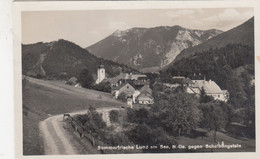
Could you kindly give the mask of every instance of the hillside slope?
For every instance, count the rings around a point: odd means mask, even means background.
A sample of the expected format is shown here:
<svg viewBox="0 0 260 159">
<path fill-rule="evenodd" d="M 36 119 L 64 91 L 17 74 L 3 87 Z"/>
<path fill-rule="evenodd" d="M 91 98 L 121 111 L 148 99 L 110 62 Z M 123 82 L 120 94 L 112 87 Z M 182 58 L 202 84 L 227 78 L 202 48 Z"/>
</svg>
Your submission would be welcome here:
<svg viewBox="0 0 260 159">
<path fill-rule="evenodd" d="M 213 38 L 210 40 L 198 46 L 188 49 L 190 50 L 187 54 L 175 61 L 166 68 L 163 69 L 162 73 L 168 75 L 169 77 L 173 76 L 180 75 L 196 79 L 206 77 L 208 81 L 209 79 L 213 80 L 223 89 L 227 89 L 230 95 L 228 103 L 232 105 L 235 111 L 239 112 L 235 120 L 243 123 L 247 125 L 255 120 L 255 86 L 254 82 L 255 78 L 255 68 L 254 59 L 255 55 L 254 44 L 254 19 L 252 18 L 240 26 Z M 195 76 L 199 74 L 203 75 L 201 77 Z M 183 55 L 183 51 L 179 56 Z M 252 128 L 252 130 L 252 135 L 254 132 Z"/>
<path fill-rule="evenodd" d="M 73 43 L 65 40 L 52 41 L 54 42 L 44 43 L 40 42 L 35 44 L 22 45 L 22 71 L 24 75 L 40 78 L 61 79 L 67 79 L 74 76 L 77 77 L 84 68 L 88 69 L 92 73 L 94 77 L 97 69 L 101 62 L 105 66 L 108 76 L 114 76 L 122 72 L 128 72 L 134 70 L 122 64 L 118 64 L 114 62 L 102 59 L 103 58 L 98 58 L 88 52 L 88 51 Z"/>
<path fill-rule="evenodd" d="M 23 155 L 44 155 L 44 148 L 40 132 L 39 131 L 39 122 L 42 121 L 51 116 L 64 113 L 68 113 L 81 111 L 87 110 L 91 106 L 95 108 L 107 108 L 122 106 L 126 104 L 113 99 L 111 94 L 83 88 L 76 88 L 72 86 L 64 84 L 63 82 L 58 81 L 42 80 L 29 77 L 25 77 L 23 83 Z"/>
<path fill-rule="evenodd" d="M 178 26 L 160 26 L 162 27 L 148 28 L 133 28 L 123 31 L 118 30 L 104 39 L 91 46 L 85 48 L 90 52 L 97 56 L 117 62 L 127 64 L 127 65 L 140 70 L 150 70 L 148 71 L 156 70 L 172 62 L 179 53 L 184 49 L 193 46 L 195 46 L 223 32 L 222 31 L 213 29 L 209 30 L 194 30 L 185 28 Z"/>
<path fill-rule="evenodd" d="M 254 19 L 253 17 L 249 19 L 249 20 L 242 24 L 234 28 L 216 36 L 196 46 L 185 49 L 179 54 L 173 62 L 180 60 L 182 58 L 187 57 L 197 52 L 201 52 L 209 50 L 210 48 L 214 49 L 215 48 L 220 48 L 225 46 L 228 44 L 239 44 L 246 45 L 252 47 L 254 44 Z"/>
</svg>

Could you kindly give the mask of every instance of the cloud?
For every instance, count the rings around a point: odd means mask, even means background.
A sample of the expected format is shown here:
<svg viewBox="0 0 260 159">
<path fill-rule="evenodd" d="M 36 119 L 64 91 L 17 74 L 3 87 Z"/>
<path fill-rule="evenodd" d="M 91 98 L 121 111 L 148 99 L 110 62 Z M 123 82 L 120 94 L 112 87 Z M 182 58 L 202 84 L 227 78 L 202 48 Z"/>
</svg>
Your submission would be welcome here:
<svg viewBox="0 0 260 159">
<path fill-rule="evenodd" d="M 162 14 L 161 15 L 161 16 L 165 16 L 172 19 L 179 18 L 179 17 L 193 15 L 195 12 L 195 10 L 183 9 L 185 10 L 170 11 L 166 12 Z"/>
<path fill-rule="evenodd" d="M 88 33 L 95 36 L 100 36 L 101 34 L 99 31 L 95 30 L 91 31 Z"/>
<path fill-rule="evenodd" d="M 113 30 L 123 30 L 127 28 L 127 24 L 124 22 L 110 22 L 109 24 L 109 28 Z"/>
<path fill-rule="evenodd" d="M 243 12 L 239 12 L 235 9 L 225 9 L 224 12 L 218 14 L 204 19 L 204 21 L 211 22 L 235 22 L 243 20 L 246 20 L 253 16 L 253 10 L 251 11 Z"/>
<path fill-rule="evenodd" d="M 245 21 L 252 17 L 254 14 L 253 10 L 249 11 L 244 11 L 244 12 L 236 10 L 237 9 L 226 9 L 222 12 L 217 14 L 203 19 L 202 22 L 207 25 L 209 26 L 216 27 L 220 29 L 225 31 L 226 30 L 233 28 L 233 27 L 243 23 Z"/>
</svg>

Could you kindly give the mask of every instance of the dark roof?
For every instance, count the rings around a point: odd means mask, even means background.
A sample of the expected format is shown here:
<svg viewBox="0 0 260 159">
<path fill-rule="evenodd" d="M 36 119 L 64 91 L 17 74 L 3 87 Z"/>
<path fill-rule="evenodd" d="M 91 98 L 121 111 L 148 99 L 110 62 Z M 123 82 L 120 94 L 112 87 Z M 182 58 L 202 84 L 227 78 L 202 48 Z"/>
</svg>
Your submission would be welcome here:
<svg viewBox="0 0 260 159">
<path fill-rule="evenodd" d="M 100 64 L 98 68 L 104 68 L 104 65 L 101 64 L 101 66 Z"/>
<path fill-rule="evenodd" d="M 191 79 L 187 78 L 173 78 L 170 83 L 173 84 L 177 83 L 180 84 L 192 84 L 193 83 Z"/>
<path fill-rule="evenodd" d="M 128 83 L 123 83 L 121 84 L 116 87 L 112 87 L 113 90 L 118 90 L 125 86 L 127 84 L 129 84 L 132 88 L 133 86 Z"/>
<path fill-rule="evenodd" d="M 152 94 L 152 89 L 148 86 L 150 85 L 144 85 L 140 90 L 140 92 L 147 92 L 151 94 Z"/>
<path fill-rule="evenodd" d="M 140 85 L 138 86 L 143 85 L 149 85 L 151 83 L 148 81 L 142 81 L 136 80 L 138 81 L 134 81 L 134 85 Z"/>
</svg>

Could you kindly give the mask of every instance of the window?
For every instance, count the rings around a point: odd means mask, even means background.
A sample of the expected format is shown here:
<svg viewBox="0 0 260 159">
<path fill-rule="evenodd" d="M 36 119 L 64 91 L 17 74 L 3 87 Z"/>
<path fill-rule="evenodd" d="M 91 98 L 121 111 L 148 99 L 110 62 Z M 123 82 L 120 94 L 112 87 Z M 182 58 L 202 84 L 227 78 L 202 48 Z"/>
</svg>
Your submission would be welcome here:
<svg viewBox="0 0 260 159">
<path fill-rule="evenodd" d="M 129 86 L 127 86 L 127 89 L 129 89 Z"/>
</svg>

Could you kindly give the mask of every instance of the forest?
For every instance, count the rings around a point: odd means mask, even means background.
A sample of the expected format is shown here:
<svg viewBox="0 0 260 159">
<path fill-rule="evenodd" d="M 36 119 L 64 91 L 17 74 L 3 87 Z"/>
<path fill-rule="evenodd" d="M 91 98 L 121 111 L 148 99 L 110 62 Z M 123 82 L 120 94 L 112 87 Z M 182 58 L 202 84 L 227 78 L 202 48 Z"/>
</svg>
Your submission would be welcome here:
<svg viewBox="0 0 260 159">
<path fill-rule="evenodd" d="M 194 79 L 198 77 L 193 75 L 201 74 L 202 78 L 210 79 L 214 81 L 219 85 L 221 89 L 227 89 L 230 95 L 229 100 L 227 103 L 231 105 L 234 110 L 234 113 L 232 117 L 232 121 L 243 123 L 247 125 L 248 127 L 250 122 L 254 126 L 255 118 L 255 101 L 254 68 L 254 47 L 238 44 L 229 44 L 224 47 L 220 48 L 212 49 L 204 52 L 200 52 L 196 53 L 190 57 L 184 58 L 174 63 L 163 72 L 162 71 L 161 76 L 168 77 L 180 75 Z"/>
</svg>

